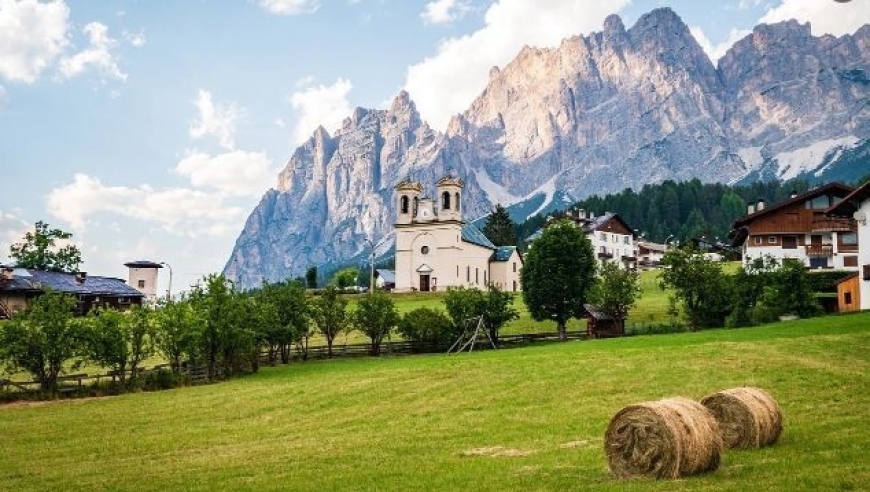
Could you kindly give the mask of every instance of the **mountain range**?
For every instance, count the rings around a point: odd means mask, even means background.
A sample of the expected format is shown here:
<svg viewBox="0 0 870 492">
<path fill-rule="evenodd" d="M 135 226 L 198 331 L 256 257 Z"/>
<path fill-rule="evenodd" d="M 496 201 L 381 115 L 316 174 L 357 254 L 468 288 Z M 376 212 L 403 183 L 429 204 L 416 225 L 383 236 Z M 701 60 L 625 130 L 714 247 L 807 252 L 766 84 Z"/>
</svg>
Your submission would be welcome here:
<svg viewBox="0 0 870 492">
<path fill-rule="evenodd" d="M 399 92 L 388 109 L 356 109 L 332 135 L 321 126 L 293 154 L 278 177 L 277 188 L 268 190 L 247 220 L 223 272 L 244 288 L 300 275 L 310 266 L 356 261 L 367 256 L 373 243 L 380 252 L 388 248 L 395 218 L 393 186 L 406 177 L 422 182 L 432 194 L 436 180 L 449 172 L 465 179 L 464 216 L 470 220 L 487 214 L 496 203 L 510 205 L 515 220 L 568 205 L 576 199 L 670 179 L 733 183 L 750 180 L 837 176 L 870 172 L 870 25 L 842 37 L 811 35 L 810 25 L 791 21 L 759 26 L 738 42 L 714 65 L 678 15 L 666 7 L 646 13 L 628 30 L 616 14 L 606 18 L 602 31 L 568 38 L 555 48 L 525 47 L 505 68 L 492 67 L 487 86 L 466 111 L 453 117 L 444 133 L 434 130 L 421 118 L 408 92 Z"/>
</svg>

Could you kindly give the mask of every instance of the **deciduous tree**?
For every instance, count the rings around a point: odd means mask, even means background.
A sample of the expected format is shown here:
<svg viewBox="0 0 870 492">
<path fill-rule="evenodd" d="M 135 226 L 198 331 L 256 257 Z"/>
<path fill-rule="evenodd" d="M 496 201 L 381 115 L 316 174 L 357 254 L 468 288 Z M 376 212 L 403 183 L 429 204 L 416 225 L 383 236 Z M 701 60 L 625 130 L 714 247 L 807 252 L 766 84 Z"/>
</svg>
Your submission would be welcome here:
<svg viewBox="0 0 870 492">
<path fill-rule="evenodd" d="M 18 267 L 47 271 L 68 272 L 75 272 L 81 262 L 81 252 L 75 244 L 57 244 L 72 239 L 72 234 L 58 229 L 52 229 L 46 222 L 38 221 L 35 225 L 34 231 L 26 233 L 22 242 L 13 244 L 10 249 L 10 257 L 14 259 Z"/>
<path fill-rule="evenodd" d="M 572 317 L 578 318 L 584 315 L 584 304 L 595 277 L 596 265 L 591 244 L 587 238 L 569 221 L 562 220 L 547 227 L 540 238 L 534 241 L 526 255 L 521 275 L 523 290 L 523 297 L 531 315 L 536 321 L 551 320 L 556 321 L 560 339 L 566 339 L 566 323 Z"/>
<path fill-rule="evenodd" d="M 641 291 L 638 272 L 622 268 L 617 263 L 608 261 L 603 264 L 598 277 L 590 292 L 589 299 L 603 311 L 620 322 L 624 330 L 625 321 L 629 311 L 636 303 Z"/>
<path fill-rule="evenodd" d="M 332 357 L 333 344 L 336 337 L 343 331 L 347 329 L 350 322 L 349 315 L 347 311 L 347 300 L 341 296 L 337 288 L 333 286 L 327 286 L 313 302 L 313 308 L 311 314 L 318 331 L 323 335 L 327 342 L 328 357 Z"/>
<path fill-rule="evenodd" d="M 379 355 L 382 342 L 398 324 L 400 320 L 398 312 L 392 299 L 383 293 L 376 291 L 360 299 L 354 315 L 354 319 L 357 329 L 370 338 L 372 355 Z"/>
</svg>

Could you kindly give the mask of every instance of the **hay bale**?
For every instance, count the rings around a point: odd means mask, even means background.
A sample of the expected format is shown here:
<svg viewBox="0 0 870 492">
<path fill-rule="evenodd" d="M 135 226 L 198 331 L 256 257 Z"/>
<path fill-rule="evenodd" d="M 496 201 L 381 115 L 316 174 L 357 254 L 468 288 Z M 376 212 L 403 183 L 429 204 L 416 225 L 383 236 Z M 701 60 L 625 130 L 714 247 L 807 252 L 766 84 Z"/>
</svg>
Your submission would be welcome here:
<svg viewBox="0 0 870 492">
<path fill-rule="evenodd" d="M 641 403 L 625 407 L 612 418 L 605 433 L 605 450 L 611 471 L 620 478 L 640 477 L 675 478 L 716 470 L 719 466 L 722 444 L 717 422 L 706 408 L 694 401 L 683 398 L 670 398 L 658 401 Z"/>
<path fill-rule="evenodd" d="M 700 402 L 711 412 L 718 422 L 724 444 L 730 448 L 756 448 L 774 444 L 778 439 L 782 431 L 783 416 L 780 407 L 770 394 L 758 388 L 750 387 L 740 387 L 721 391 L 703 398 Z"/>
</svg>

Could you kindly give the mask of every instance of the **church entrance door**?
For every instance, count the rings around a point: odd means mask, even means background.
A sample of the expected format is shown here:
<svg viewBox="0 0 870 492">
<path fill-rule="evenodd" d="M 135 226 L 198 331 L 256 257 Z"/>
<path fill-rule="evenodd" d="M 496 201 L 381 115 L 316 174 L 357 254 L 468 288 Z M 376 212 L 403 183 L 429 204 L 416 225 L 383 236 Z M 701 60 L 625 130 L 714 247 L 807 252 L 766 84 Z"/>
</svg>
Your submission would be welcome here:
<svg viewBox="0 0 870 492">
<path fill-rule="evenodd" d="M 426 292 L 430 291 L 430 275 L 426 274 L 421 274 L 420 277 L 420 286 L 419 290 L 422 292 Z"/>
</svg>

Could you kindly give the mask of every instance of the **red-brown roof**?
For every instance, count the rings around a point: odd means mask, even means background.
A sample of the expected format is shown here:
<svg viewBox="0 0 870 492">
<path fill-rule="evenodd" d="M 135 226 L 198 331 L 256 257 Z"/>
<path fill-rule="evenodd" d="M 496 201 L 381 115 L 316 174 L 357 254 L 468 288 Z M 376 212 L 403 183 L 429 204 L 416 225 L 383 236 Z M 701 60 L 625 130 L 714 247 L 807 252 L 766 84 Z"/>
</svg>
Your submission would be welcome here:
<svg viewBox="0 0 870 492">
<path fill-rule="evenodd" d="M 867 182 L 853 191 L 840 202 L 827 209 L 826 214 L 847 216 L 851 216 L 852 213 L 859 208 L 861 203 L 869 198 L 870 198 L 870 182 Z"/>
<path fill-rule="evenodd" d="M 736 219 L 733 225 L 733 229 L 737 229 L 747 224 L 760 217 L 765 216 L 789 206 L 831 192 L 838 192 L 846 197 L 856 189 L 841 182 L 833 182 L 818 187 L 791 198 L 765 208 L 763 210 L 742 216 Z"/>
</svg>

